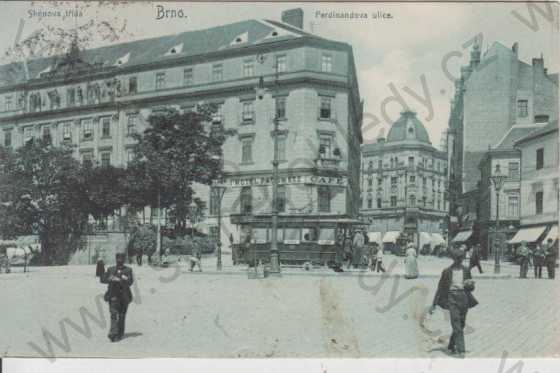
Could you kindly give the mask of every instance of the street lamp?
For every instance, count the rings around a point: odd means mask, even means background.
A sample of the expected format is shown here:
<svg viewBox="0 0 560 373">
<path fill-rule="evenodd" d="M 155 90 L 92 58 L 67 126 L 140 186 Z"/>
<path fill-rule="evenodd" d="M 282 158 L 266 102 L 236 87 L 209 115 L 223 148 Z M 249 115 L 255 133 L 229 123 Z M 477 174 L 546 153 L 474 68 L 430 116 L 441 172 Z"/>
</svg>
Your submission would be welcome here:
<svg viewBox="0 0 560 373">
<path fill-rule="evenodd" d="M 217 249 L 217 270 L 222 271 L 222 252 L 221 229 L 221 205 L 224 194 L 226 190 L 226 187 L 217 185 L 212 188 L 213 198 L 218 204 L 218 226 Z"/>
<path fill-rule="evenodd" d="M 495 249 L 494 256 L 495 258 L 494 271 L 495 275 L 500 273 L 500 259 L 501 243 L 501 239 L 499 236 L 499 203 L 500 191 L 504 183 L 507 178 L 507 175 L 502 174 L 500 170 L 500 166 L 501 165 L 497 164 L 494 172 L 490 179 L 495 188 L 496 194 L 496 228 L 495 226 L 496 233 L 496 237 L 495 242 L 497 242 L 497 246 L 495 243 Z"/>
<path fill-rule="evenodd" d="M 190 204 L 189 207 L 190 207 L 191 223 L 191 239 L 193 242 L 194 245 L 194 233 L 195 217 L 197 206 L 193 199 Z"/>
<path fill-rule="evenodd" d="M 272 194 L 272 210 L 271 223 L 272 227 L 270 256 L 271 264 L 270 274 L 272 275 L 279 276 L 281 272 L 278 249 L 278 239 L 277 235 L 278 227 L 278 190 L 279 178 L 278 174 L 279 170 L 279 154 L 278 137 L 280 133 L 278 112 L 275 107 L 275 110 L 273 122 L 274 124 L 274 130 L 272 131 L 274 142 L 273 159 L 272 163 L 273 167 Z M 264 96 L 264 79 L 261 75 L 257 89 L 257 94 L 260 101 Z M 276 89 L 278 85 L 278 61 L 274 61 L 275 75 L 274 88 Z M 262 65 L 266 58 L 264 55 L 260 55 L 257 59 Z"/>
</svg>

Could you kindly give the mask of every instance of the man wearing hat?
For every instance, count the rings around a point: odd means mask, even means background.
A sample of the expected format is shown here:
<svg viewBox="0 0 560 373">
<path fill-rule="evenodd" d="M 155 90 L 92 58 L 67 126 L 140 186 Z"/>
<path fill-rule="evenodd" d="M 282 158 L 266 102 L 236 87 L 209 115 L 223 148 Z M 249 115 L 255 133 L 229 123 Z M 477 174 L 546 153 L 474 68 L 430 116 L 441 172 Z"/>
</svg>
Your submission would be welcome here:
<svg viewBox="0 0 560 373">
<path fill-rule="evenodd" d="M 545 248 L 545 261 L 547 269 L 548 277 L 549 279 L 553 279 L 555 278 L 556 256 L 556 252 L 553 239 L 549 238 L 548 239 Z"/>
<path fill-rule="evenodd" d="M 108 336 L 111 342 L 116 342 L 122 339 L 124 334 L 126 314 L 128 306 L 132 300 L 132 293 L 130 287 L 133 283 L 133 273 L 131 268 L 124 265 L 125 257 L 124 253 L 116 253 L 116 266 L 109 267 L 101 279 L 102 283 L 108 284 L 108 289 L 105 295 L 105 300 L 109 302 L 111 321 L 110 331 Z"/>
<path fill-rule="evenodd" d="M 449 267 L 443 270 L 439 282 L 430 312 L 433 313 L 437 305 L 450 311 L 450 319 L 452 330 L 452 334 L 449 341 L 448 348 L 452 353 L 456 354 L 460 357 L 464 357 L 465 350 L 464 331 L 468 309 L 476 306 L 478 302 L 471 293 L 474 291 L 474 282 L 469 268 L 463 265 L 464 253 L 460 250 L 455 249 L 451 253 L 453 260 L 453 264 Z"/>
</svg>

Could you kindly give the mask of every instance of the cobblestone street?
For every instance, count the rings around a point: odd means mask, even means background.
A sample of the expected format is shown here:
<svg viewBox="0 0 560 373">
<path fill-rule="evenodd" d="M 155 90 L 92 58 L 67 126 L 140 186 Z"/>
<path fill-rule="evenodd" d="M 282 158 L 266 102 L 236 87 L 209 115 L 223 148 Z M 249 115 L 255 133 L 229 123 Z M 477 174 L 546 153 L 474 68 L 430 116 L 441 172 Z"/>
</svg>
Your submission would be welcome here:
<svg viewBox="0 0 560 373">
<path fill-rule="evenodd" d="M 249 280 L 242 269 L 220 275 L 209 270 L 215 258 L 204 260 L 208 271 L 196 273 L 170 268 L 160 271 L 147 267 L 134 267 L 136 276 L 135 301 L 129 308 L 126 338 L 116 345 L 108 342 L 107 336 L 109 318 L 107 306 L 99 296 L 106 288 L 96 281 L 93 266 L 33 267 L 27 275 L 17 271 L 0 275 L 0 295 L 3 306 L 3 317 L 0 321 L 0 348 L 4 356 L 41 356 L 39 350 L 62 357 L 69 356 L 156 357 L 165 356 L 214 357 L 447 357 L 443 350 L 451 329 L 444 313 L 439 309 L 431 318 L 422 321 L 423 310 L 430 304 L 437 284 L 437 274 L 448 264 L 448 260 L 432 258 L 419 263 L 427 275 L 416 280 L 406 280 L 397 275 L 399 264 L 388 277 L 367 273 L 347 272 L 340 274 L 324 270 L 306 271 L 286 268 L 282 278 Z M 481 276 L 474 272 L 477 283 L 476 296 L 481 303 L 468 314 L 466 336 L 468 357 L 500 357 L 504 350 L 511 356 L 530 357 L 558 356 L 560 350 L 558 305 L 560 300 L 557 281 Z M 104 313 L 100 317 L 98 305 Z"/>
</svg>

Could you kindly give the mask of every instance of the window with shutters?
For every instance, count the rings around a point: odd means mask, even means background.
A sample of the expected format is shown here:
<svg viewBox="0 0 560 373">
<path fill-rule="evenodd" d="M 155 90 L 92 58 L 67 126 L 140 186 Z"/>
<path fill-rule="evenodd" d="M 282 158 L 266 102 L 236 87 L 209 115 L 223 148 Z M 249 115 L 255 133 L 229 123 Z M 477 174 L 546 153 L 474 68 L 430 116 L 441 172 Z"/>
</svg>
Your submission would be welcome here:
<svg viewBox="0 0 560 373">
<path fill-rule="evenodd" d="M 4 145 L 7 149 L 8 148 L 12 146 L 12 130 L 5 130 L 4 133 Z"/>
<path fill-rule="evenodd" d="M 62 137 L 63 141 L 71 141 L 72 139 L 72 122 L 65 122 L 63 125 L 62 129 L 63 131 Z"/>
<path fill-rule="evenodd" d="M 52 140 L 51 131 L 50 126 L 47 125 L 42 127 L 42 139 L 50 143 Z"/>
<path fill-rule="evenodd" d="M 137 118 L 137 114 L 129 114 L 127 118 L 127 135 L 129 136 L 135 133 L 136 133 Z"/>
<path fill-rule="evenodd" d="M 194 81 L 193 68 L 185 68 L 183 72 L 183 82 L 184 86 L 190 86 L 194 84 Z"/>
<path fill-rule="evenodd" d="M 508 165 L 508 174 L 509 178 L 518 178 L 519 176 L 519 163 L 517 162 L 509 162 Z"/>
<path fill-rule="evenodd" d="M 253 123 L 254 121 L 254 106 L 253 101 L 244 101 L 242 104 L 242 119 L 243 123 L 248 124 Z"/>
<path fill-rule="evenodd" d="M 94 136 L 93 129 L 92 120 L 90 119 L 84 119 L 81 121 L 82 135 L 82 139 L 85 140 L 92 140 Z"/>
<path fill-rule="evenodd" d="M 286 117 L 286 97 L 276 97 L 275 101 L 276 113 L 276 118 L 281 119 L 285 119 Z"/>
<path fill-rule="evenodd" d="M 241 163 L 244 164 L 248 164 L 253 163 L 252 153 L 253 139 L 251 138 L 244 138 L 241 140 L 242 144 L 242 156 Z"/>
<path fill-rule="evenodd" d="M 109 167 L 111 164 L 111 153 L 106 151 L 101 153 L 101 167 Z"/>
<path fill-rule="evenodd" d="M 544 148 L 540 148 L 536 150 L 536 169 L 538 170 L 544 168 Z"/>
<path fill-rule="evenodd" d="M 317 187 L 318 195 L 318 208 L 319 212 L 330 212 L 331 208 L 331 194 L 330 187 L 325 185 L 320 185 Z"/>
<path fill-rule="evenodd" d="M 329 97 L 321 97 L 320 100 L 320 119 L 331 119 L 332 115 L 331 105 L 333 100 Z"/>
<path fill-rule="evenodd" d="M 223 80 L 223 65 L 221 64 L 217 64 L 212 66 L 212 81 L 214 82 L 218 82 Z"/>
<path fill-rule="evenodd" d="M 166 88 L 166 73 L 164 72 L 158 72 L 160 73 L 156 73 L 156 75 L 155 86 L 156 90 L 161 90 Z"/>
<path fill-rule="evenodd" d="M 286 72 L 287 70 L 287 59 L 286 55 L 277 55 L 276 58 L 276 71 L 279 72 Z"/>
<path fill-rule="evenodd" d="M 243 64 L 243 77 L 250 77 L 254 76 L 254 62 L 251 60 L 245 60 Z"/>
<path fill-rule="evenodd" d="M 528 100 L 518 100 L 517 104 L 518 108 L 518 117 L 523 118 L 528 117 Z"/>
<path fill-rule="evenodd" d="M 129 80 L 129 84 L 128 91 L 130 95 L 135 94 L 138 92 L 138 88 L 137 77 L 130 77 Z"/>
<path fill-rule="evenodd" d="M 75 93 L 75 88 L 68 88 L 66 92 L 66 105 L 67 107 L 71 107 L 75 106 L 76 102 L 74 101 L 76 100 Z"/>
<path fill-rule="evenodd" d="M 110 125 L 111 119 L 110 117 L 103 117 L 101 120 L 102 138 L 110 138 L 111 136 L 111 129 Z"/>
<path fill-rule="evenodd" d="M 543 213 L 543 191 L 539 191 L 535 193 L 535 200 L 536 214 L 538 215 Z"/>
<path fill-rule="evenodd" d="M 240 204 L 241 214 L 251 214 L 252 212 L 252 192 L 251 187 L 243 187 L 241 188 L 240 197 Z"/>
<path fill-rule="evenodd" d="M 519 214 L 519 197 L 517 196 L 508 196 L 508 216 L 511 217 L 517 217 Z"/>
<path fill-rule="evenodd" d="M 332 72 L 332 55 L 328 54 L 324 54 L 322 55 L 321 66 L 321 71 L 324 72 Z"/>
<path fill-rule="evenodd" d="M 285 135 L 279 135 L 277 140 L 278 142 L 278 160 L 281 161 L 286 161 L 286 142 L 287 136 Z"/>
</svg>

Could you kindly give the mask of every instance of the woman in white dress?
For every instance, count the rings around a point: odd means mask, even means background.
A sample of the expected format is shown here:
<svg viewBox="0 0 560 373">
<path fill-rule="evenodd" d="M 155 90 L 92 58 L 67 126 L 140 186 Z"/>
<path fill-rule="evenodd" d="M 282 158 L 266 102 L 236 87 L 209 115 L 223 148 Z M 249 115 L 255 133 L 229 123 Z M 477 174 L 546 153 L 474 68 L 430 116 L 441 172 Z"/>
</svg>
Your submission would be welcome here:
<svg viewBox="0 0 560 373">
<path fill-rule="evenodd" d="M 413 244 L 409 243 L 407 247 L 405 261 L 405 279 L 413 279 L 418 278 L 419 272 L 418 273 L 417 253 L 415 248 Z"/>
</svg>

